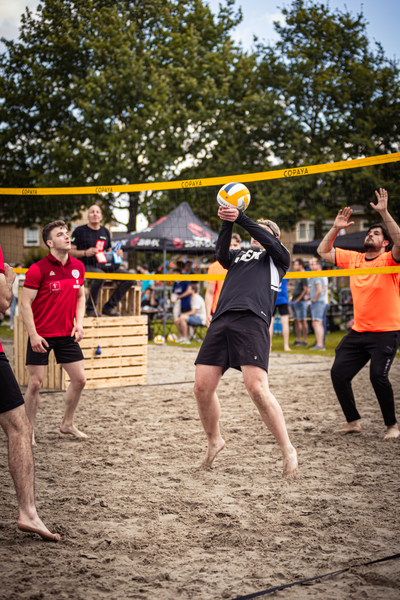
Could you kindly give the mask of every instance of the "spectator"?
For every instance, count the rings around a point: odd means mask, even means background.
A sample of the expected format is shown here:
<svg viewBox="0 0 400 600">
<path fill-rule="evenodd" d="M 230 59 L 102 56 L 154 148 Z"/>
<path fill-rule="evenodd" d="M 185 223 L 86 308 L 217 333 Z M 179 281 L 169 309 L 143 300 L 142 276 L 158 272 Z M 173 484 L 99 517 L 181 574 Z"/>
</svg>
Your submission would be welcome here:
<svg viewBox="0 0 400 600">
<path fill-rule="evenodd" d="M 308 282 L 307 278 L 300 278 L 295 280 L 292 296 L 291 308 L 293 313 L 296 339 L 293 345 L 307 347 L 307 342 L 308 327 L 307 318 L 307 303 L 305 297 L 309 293 Z M 299 272 L 305 272 L 305 268 L 303 259 L 299 258 L 294 261 L 293 270 Z"/>
<path fill-rule="evenodd" d="M 284 351 L 291 351 L 289 344 L 289 302 L 287 286 L 287 279 L 282 279 L 279 286 L 277 297 L 276 308 L 279 313 L 282 327 L 282 331 L 284 346 Z M 272 339 L 273 335 L 274 323 L 275 318 L 272 315 L 270 329 L 271 349 L 272 347 Z"/>
<path fill-rule="evenodd" d="M 191 308 L 190 310 L 182 314 L 175 320 L 175 324 L 178 330 L 178 342 L 189 344 L 189 339 L 188 330 L 189 326 L 195 327 L 207 324 L 206 323 L 206 311 L 204 299 L 198 294 L 199 287 L 197 283 L 191 283 L 189 287 L 190 292 Z"/>
<path fill-rule="evenodd" d="M 141 304 L 142 314 L 147 314 L 148 318 L 148 339 L 151 340 L 154 338 L 152 327 L 152 321 L 154 317 L 155 312 L 152 311 L 158 306 L 158 302 L 155 296 L 155 291 L 148 287 L 145 291 L 142 298 Z"/>
<path fill-rule="evenodd" d="M 174 321 L 179 318 L 180 314 L 186 313 L 191 310 L 191 297 L 190 282 L 183 280 L 181 281 L 176 281 L 173 286 L 171 297 L 171 302 L 173 302 L 173 313 Z M 182 274 L 181 268 L 176 268 L 173 272 L 177 274 Z"/>
<path fill-rule="evenodd" d="M 309 349 L 314 350 L 325 350 L 324 343 L 324 316 L 327 303 L 327 278 L 321 277 L 316 278 L 311 278 L 310 290 L 311 310 L 311 314 L 312 326 L 315 334 L 316 340 L 315 344 Z M 311 271 L 322 271 L 322 262 L 317 258 L 311 258 L 309 265 Z"/>
<path fill-rule="evenodd" d="M 100 207 L 92 204 L 88 211 L 88 224 L 76 227 L 71 237 L 71 255 L 84 263 L 86 273 L 129 273 L 129 271 L 120 268 L 120 264 L 115 262 L 114 253 L 111 252 L 111 238 L 109 230 L 101 225 L 102 215 Z M 119 303 L 134 283 L 133 281 L 127 280 L 121 282 L 110 298 L 102 307 L 102 314 L 109 316 L 120 316 L 116 309 Z M 98 316 L 96 308 L 100 291 L 104 283 L 105 279 L 95 279 L 91 281 L 89 296 L 86 303 L 86 315 L 91 316 Z M 117 255 L 122 259 L 122 250 L 118 250 Z"/>
<path fill-rule="evenodd" d="M 142 280 L 141 283 L 142 293 L 142 297 L 144 297 L 144 295 L 145 291 L 149 288 L 154 291 L 154 284 L 155 284 L 154 280 Z M 142 274 L 149 274 L 149 266 L 145 263 L 138 267 L 138 272 Z"/>
</svg>

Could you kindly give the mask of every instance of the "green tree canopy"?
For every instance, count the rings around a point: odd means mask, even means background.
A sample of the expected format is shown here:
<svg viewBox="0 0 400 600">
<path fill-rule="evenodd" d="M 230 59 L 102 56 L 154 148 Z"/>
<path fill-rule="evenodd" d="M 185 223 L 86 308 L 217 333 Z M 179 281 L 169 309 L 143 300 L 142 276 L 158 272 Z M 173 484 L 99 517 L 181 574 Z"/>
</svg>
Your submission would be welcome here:
<svg viewBox="0 0 400 600">
<path fill-rule="evenodd" d="M 373 51 L 367 37 L 366 24 L 363 14 L 353 15 L 347 11 L 331 10 L 329 5 L 309 0 L 294 0 L 289 7 L 283 9 L 285 24 L 274 23 L 280 38 L 273 46 L 256 41 L 257 70 L 252 73 L 252 84 L 245 92 L 246 96 L 235 109 L 240 119 L 222 120 L 228 123 L 224 136 L 225 152 L 220 144 L 213 149 L 208 165 L 200 165 L 198 171 L 207 168 L 211 171 L 221 165 L 230 172 L 227 158 L 232 159 L 233 173 L 242 165 L 241 172 L 306 166 L 395 152 L 399 151 L 400 133 L 400 81 L 398 63 L 386 58 L 380 44 Z M 273 181 L 251 186 L 255 200 L 250 207 L 253 216 L 267 215 L 290 227 L 300 216 L 316 219 L 316 237 L 320 235 L 323 221 L 345 203 L 369 205 L 374 187 L 382 185 L 389 189 L 392 197 L 400 193 L 400 170 L 392 165 L 378 167 Z"/>
<path fill-rule="evenodd" d="M 3 41 L 7 51 L 0 56 L 0 122 L 0 185 L 4 187 L 105 185 L 136 183 L 172 178 L 184 161 L 194 162 L 201 157 L 218 134 L 218 107 L 229 99 L 229 81 L 242 53 L 232 42 L 229 31 L 241 20 L 240 11 L 235 14 L 232 6 L 235 0 L 228 0 L 216 18 L 201 0 L 43 0 L 36 16 L 27 9 L 23 16 L 19 40 Z M 33 219 L 25 198 L 3 197 L 3 219 L 16 220 L 24 226 Z M 84 203 L 93 202 L 89 197 L 66 196 L 62 200 L 63 216 L 71 218 Z M 43 197 L 38 201 L 47 221 L 59 199 Z M 130 228 L 134 230 L 139 196 L 130 194 Z M 112 203 L 112 198 L 106 198 L 105 205 Z"/>
</svg>

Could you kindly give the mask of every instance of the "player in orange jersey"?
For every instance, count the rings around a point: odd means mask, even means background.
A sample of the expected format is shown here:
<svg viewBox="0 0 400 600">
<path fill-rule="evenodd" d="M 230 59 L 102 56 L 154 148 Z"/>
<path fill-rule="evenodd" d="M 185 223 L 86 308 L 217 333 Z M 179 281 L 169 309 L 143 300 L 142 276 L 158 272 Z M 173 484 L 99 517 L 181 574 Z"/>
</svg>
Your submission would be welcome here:
<svg viewBox="0 0 400 600">
<path fill-rule="evenodd" d="M 348 424 L 338 432 L 342 434 L 361 432 L 360 416 L 356 408 L 351 382 L 355 375 L 371 360 L 370 369 L 370 379 L 381 408 L 387 430 L 384 439 L 399 437 L 400 433 L 396 420 L 393 391 L 388 376 L 390 368 L 400 342 L 400 308 L 399 287 L 400 273 L 384 274 L 377 273 L 350 277 L 350 285 L 353 299 L 354 313 L 354 323 L 348 335 L 341 341 L 336 350 L 336 357 L 331 373 L 333 384 Z M 364 243 L 365 254 L 332 247 L 339 230 L 354 224 L 349 221 L 352 211 L 349 207 L 339 211 L 332 228 L 319 245 L 318 252 L 322 258 L 330 261 L 343 268 L 360 268 L 394 266 L 400 264 L 400 229 L 388 211 L 388 192 L 382 188 L 376 193 L 377 204 L 370 203 L 373 209 L 381 216 L 383 223 L 374 224 L 369 228 Z M 388 249 L 393 240 L 393 248 Z"/>
</svg>

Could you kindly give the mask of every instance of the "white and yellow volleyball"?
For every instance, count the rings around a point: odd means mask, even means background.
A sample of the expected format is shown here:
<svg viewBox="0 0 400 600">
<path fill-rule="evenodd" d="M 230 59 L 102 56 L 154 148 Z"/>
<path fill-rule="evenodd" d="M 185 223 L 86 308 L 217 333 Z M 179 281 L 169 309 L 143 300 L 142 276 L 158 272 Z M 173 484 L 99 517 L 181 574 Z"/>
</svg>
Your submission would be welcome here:
<svg viewBox="0 0 400 600">
<path fill-rule="evenodd" d="M 251 196 L 248 188 L 244 185 L 240 183 L 228 183 L 223 186 L 219 191 L 217 195 L 217 201 L 220 206 L 225 207 L 231 208 L 235 208 L 241 211 L 246 210 L 249 205 Z"/>
<path fill-rule="evenodd" d="M 161 335 L 156 335 L 154 338 L 154 343 L 157 344 L 164 344 L 165 342 L 165 338 Z"/>
<path fill-rule="evenodd" d="M 167 340 L 172 343 L 176 342 L 178 338 L 177 339 L 177 335 L 175 333 L 171 333 L 167 336 Z"/>
</svg>

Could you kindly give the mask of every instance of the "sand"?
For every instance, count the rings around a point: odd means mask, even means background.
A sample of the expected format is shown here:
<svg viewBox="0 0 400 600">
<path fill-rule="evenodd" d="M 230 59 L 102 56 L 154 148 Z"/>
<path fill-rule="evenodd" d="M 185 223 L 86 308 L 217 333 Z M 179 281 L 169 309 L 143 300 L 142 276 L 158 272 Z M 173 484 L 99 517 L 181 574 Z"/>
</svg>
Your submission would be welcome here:
<svg viewBox="0 0 400 600">
<path fill-rule="evenodd" d="M 400 552 L 399 520 L 400 464 L 400 440 L 382 441 L 385 427 L 365 368 L 356 379 L 354 386 L 363 425 L 363 433 L 344 437 L 333 434 L 333 430 L 345 422 L 331 386 L 329 371 L 333 358 L 271 354 L 270 385 L 282 406 L 290 436 L 299 453 L 300 475 L 294 483 L 282 479 L 280 451 L 245 392 L 240 373 L 228 370 L 218 389 L 222 407 L 221 429 L 227 445 L 209 472 L 198 470 L 206 445 L 192 392 L 196 349 L 149 346 L 149 382 L 147 386 L 83 392 L 75 424 L 91 436 L 89 441 L 79 441 L 60 434 L 58 429 L 63 410 L 63 393 L 43 393 L 37 419 L 35 456 L 37 505 L 40 516 L 51 530 L 62 534 L 61 543 L 44 543 L 38 536 L 17 532 L 17 507 L 14 487 L 8 471 L 5 434 L 0 432 L 1 493 L 0 514 L 0 599 L 72 598 L 81 600 L 139 598 L 155 600 L 234 598 L 349 567 L 351 571 L 277 592 L 276 598 L 399 599 L 400 559 L 367 566 L 357 565 Z M 397 393 L 400 386 L 400 360 L 395 360 L 390 377 Z"/>
</svg>

